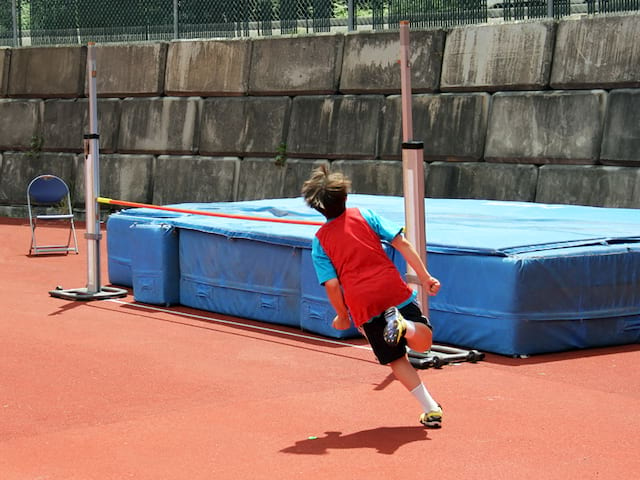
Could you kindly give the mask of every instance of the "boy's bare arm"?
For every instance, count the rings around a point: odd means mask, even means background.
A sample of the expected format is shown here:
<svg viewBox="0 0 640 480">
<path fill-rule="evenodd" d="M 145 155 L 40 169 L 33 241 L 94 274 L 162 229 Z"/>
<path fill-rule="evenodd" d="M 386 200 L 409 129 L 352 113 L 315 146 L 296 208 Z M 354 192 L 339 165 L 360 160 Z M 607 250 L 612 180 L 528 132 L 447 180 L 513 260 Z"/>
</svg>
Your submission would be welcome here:
<svg viewBox="0 0 640 480">
<path fill-rule="evenodd" d="M 429 295 L 436 295 L 440 288 L 440 282 L 428 272 L 422 260 L 412 244 L 402 235 L 402 234 L 398 234 L 391 243 L 394 248 L 400 252 L 408 264 L 416 273 L 422 285 L 426 290 Z"/>
<path fill-rule="evenodd" d="M 347 308 L 343 296 L 340 284 L 337 278 L 326 281 L 324 285 L 330 302 L 337 314 L 333 321 L 334 328 L 342 330 L 348 329 L 350 327 L 351 323 Z"/>
</svg>

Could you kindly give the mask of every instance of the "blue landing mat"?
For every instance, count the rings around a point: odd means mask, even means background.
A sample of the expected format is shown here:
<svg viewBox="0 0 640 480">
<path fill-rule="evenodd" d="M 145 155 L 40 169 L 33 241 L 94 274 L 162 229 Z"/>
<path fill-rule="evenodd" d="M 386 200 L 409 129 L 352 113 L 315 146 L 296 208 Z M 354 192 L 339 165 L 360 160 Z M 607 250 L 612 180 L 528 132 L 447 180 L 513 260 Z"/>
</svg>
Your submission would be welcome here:
<svg viewBox="0 0 640 480">
<path fill-rule="evenodd" d="M 640 210 L 475 200 L 429 199 L 425 200 L 429 270 L 443 282 L 440 295 L 430 298 L 429 307 L 436 342 L 510 355 L 523 355 L 618 344 L 640 342 Z M 318 227 L 174 213 L 150 209 L 129 209 L 110 216 L 107 225 L 110 283 L 131 287 L 138 248 L 149 248 L 150 243 L 138 244 L 132 224 L 168 225 L 179 231 L 179 278 L 166 278 L 162 285 L 173 284 L 182 305 L 297 327 L 336 338 L 358 335 L 354 329 L 339 333 L 329 325 L 334 315 L 322 288 L 318 286 L 310 260 L 310 242 Z M 224 203 L 172 205 L 183 209 L 274 218 L 320 221 L 324 218 L 304 205 L 301 198 Z M 400 224 L 404 223 L 403 198 L 351 194 L 348 205 L 369 208 Z M 403 271 L 403 260 L 390 248 L 389 254 Z M 156 303 L 169 303 L 161 295 Z M 159 232 L 157 242 L 164 242 Z"/>
</svg>

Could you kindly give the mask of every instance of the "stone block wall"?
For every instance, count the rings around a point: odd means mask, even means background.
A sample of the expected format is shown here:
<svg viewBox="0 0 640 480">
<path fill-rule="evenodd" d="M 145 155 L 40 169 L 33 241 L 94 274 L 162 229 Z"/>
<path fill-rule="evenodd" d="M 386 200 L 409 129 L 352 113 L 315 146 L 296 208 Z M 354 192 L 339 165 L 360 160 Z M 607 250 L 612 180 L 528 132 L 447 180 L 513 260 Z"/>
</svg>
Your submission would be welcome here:
<svg viewBox="0 0 640 480">
<path fill-rule="evenodd" d="M 402 195 L 402 121 L 398 31 L 229 40 L 206 40 L 96 45 L 101 196 L 144 203 L 166 204 L 186 202 L 228 201 L 297 196 L 302 182 L 317 163 L 326 162 L 352 176 L 354 192 Z M 640 208 L 640 54 L 640 15 L 619 15 L 410 31 L 410 71 L 412 87 L 413 139 L 424 141 L 426 196 L 450 198 L 478 198 Z M 24 216 L 26 184 L 37 174 L 52 173 L 62 176 L 72 187 L 75 208 L 84 209 L 84 135 L 88 130 L 87 46 L 0 48 L 0 215 Z"/>
</svg>

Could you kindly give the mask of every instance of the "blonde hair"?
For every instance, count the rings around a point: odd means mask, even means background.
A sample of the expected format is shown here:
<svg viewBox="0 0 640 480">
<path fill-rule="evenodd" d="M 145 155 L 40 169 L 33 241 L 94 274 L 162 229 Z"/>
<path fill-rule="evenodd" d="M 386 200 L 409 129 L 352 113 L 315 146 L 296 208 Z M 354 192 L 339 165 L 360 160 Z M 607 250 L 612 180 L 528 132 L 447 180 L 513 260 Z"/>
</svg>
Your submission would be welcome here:
<svg viewBox="0 0 640 480">
<path fill-rule="evenodd" d="M 340 215 L 345 209 L 346 199 L 352 182 L 344 175 L 340 172 L 336 172 L 330 173 L 328 166 L 324 164 L 314 169 L 309 179 L 305 181 L 302 187 L 302 194 L 307 205 L 322 213 L 326 218 L 334 218 Z"/>
</svg>

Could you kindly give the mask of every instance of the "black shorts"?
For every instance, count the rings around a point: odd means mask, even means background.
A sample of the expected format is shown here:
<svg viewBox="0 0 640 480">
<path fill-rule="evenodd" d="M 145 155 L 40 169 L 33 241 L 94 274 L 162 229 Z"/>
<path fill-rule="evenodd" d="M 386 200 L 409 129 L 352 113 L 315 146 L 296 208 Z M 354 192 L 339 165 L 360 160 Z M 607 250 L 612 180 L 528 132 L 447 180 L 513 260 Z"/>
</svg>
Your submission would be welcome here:
<svg viewBox="0 0 640 480">
<path fill-rule="evenodd" d="M 400 340 L 399 344 L 395 346 L 390 346 L 385 342 L 383 334 L 386 323 L 383 312 L 366 323 L 361 326 L 361 330 L 367 339 L 372 348 L 373 352 L 380 364 L 385 365 L 403 357 L 407 352 L 407 343 L 404 337 Z M 417 303 L 413 302 L 399 309 L 400 312 L 405 319 L 415 322 L 424 324 L 433 329 L 429 321 L 422 313 Z"/>
</svg>

